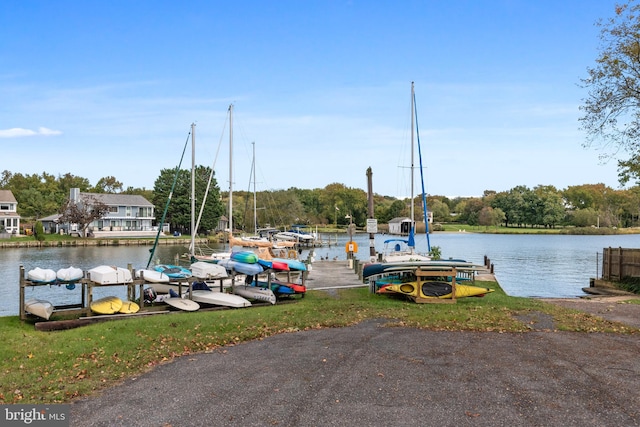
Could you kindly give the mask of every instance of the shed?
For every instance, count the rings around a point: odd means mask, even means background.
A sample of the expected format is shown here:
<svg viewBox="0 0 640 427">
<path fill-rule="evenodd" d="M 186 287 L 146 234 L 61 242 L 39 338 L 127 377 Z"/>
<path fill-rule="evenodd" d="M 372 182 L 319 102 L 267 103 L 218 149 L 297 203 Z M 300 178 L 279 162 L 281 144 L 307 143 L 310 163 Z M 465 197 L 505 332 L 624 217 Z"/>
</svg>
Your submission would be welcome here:
<svg viewBox="0 0 640 427">
<path fill-rule="evenodd" d="M 411 219 L 408 217 L 398 217 L 394 218 L 388 222 L 389 230 L 389 234 L 402 235 L 408 235 L 411 229 L 412 223 Z"/>
</svg>

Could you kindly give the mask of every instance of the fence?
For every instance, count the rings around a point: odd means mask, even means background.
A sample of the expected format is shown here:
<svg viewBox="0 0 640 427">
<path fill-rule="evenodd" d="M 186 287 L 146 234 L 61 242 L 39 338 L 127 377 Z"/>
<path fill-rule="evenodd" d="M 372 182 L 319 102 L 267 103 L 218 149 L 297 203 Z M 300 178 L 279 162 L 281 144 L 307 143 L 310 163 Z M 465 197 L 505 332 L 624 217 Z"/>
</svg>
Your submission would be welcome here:
<svg viewBox="0 0 640 427">
<path fill-rule="evenodd" d="M 602 280 L 619 281 L 623 278 L 628 277 L 640 277 L 640 249 L 620 248 L 610 248 L 603 248 L 602 271 Z"/>
</svg>

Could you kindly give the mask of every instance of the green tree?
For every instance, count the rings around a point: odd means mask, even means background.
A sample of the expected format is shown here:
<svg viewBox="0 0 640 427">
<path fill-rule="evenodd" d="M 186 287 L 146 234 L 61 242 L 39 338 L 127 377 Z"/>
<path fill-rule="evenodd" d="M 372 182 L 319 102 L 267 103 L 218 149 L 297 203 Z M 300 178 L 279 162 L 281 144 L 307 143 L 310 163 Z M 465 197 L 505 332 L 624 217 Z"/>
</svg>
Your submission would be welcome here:
<svg viewBox="0 0 640 427">
<path fill-rule="evenodd" d="M 537 225 L 541 225 L 552 228 L 559 224 L 565 217 L 565 210 L 560 192 L 553 186 L 536 186 L 533 191 L 538 200 L 539 212 Z"/>
<path fill-rule="evenodd" d="M 123 184 L 114 177 L 112 176 L 108 176 L 99 179 L 95 186 L 92 190 L 92 192 L 97 193 L 120 193 L 123 188 Z"/>
<path fill-rule="evenodd" d="M 90 184 L 88 179 L 70 174 L 71 173 L 67 173 L 61 176 L 58 176 L 58 184 L 59 202 L 62 203 L 66 198 L 70 197 L 70 190 L 73 188 L 79 188 L 80 192 L 88 192 L 91 188 Z"/>
<path fill-rule="evenodd" d="M 627 153 L 630 158 L 618 160 L 619 180 L 623 185 L 632 179 L 640 182 L 640 108 L 640 29 L 640 6 L 630 1 L 625 4 L 616 5 L 613 17 L 596 23 L 600 28 L 600 50 L 595 66 L 587 69 L 588 77 L 581 80 L 581 86 L 589 92 L 581 108 L 583 115 L 580 119 L 581 128 L 587 133 L 587 139 L 584 146 L 602 149 L 602 157 L 611 158 L 620 153 Z"/>
<path fill-rule="evenodd" d="M 182 169 L 178 173 L 175 187 L 168 208 L 165 220 L 173 230 L 178 230 L 183 233 L 191 232 L 191 170 Z M 211 184 L 198 230 L 200 233 L 213 230 L 224 211 L 224 207 L 220 199 L 220 194 L 216 179 L 212 177 Z M 172 188 L 176 173 L 175 169 L 163 169 L 154 183 L 154 188 L 152 201 L 156 207 L 157 219 L 160 221 Z M 196 219 L 200 211 L 211 172 L 211 167 L 195 166 L 195 197 Z"/>
<path fill-rule="evenodd" d="M 444 203 L 439 199 L 436 199 L 431 201 L 428 205 L 428 209 L 432 212 L 433 216 L 433 222 L 446 222 L 450 221 L 450 210 L 448 204 Z"/>
<path fill-rule="evenodd" d="M 599 225 L 598 211 L 590 207 L 589 208 L 579 209 L 573 212 L 570 217 L 570 223 L 577 227 L 587 227 Z"/>
<path fill-rule="evenodd" d="M 505 219 L 505 215 L 503 211 L 499 208 L 491 208 L 490 206 L 486 206 L 481 209 L 478 215 L 478 225 L 487 227 L 491 226 L 495 227 L 502 223 Z"/>
<path fill-rule="evenodd" d="M 15 197 L 18 202 L 18 207 L 21 215 L 27 217 L 36 218 L 40 218 L 56 212 L 59 210 L 60 206 L 55 193 L 47 192 L 43 193 L 41 190 L 34 188 L 22 189 Z"/>
<path fill-rule="evenodd" d="M 44 229 L 43 225 L 41 221 L 36 221 L 34 228 L 34 235 L 37 241 L 43 241 L 45 240 Z"/>
</svg>

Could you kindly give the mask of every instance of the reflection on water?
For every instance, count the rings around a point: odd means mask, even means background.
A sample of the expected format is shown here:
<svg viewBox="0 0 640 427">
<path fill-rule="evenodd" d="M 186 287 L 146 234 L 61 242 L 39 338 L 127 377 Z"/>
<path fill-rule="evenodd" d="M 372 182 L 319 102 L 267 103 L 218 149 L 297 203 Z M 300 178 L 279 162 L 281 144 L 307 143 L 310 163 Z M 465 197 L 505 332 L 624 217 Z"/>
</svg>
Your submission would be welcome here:
<svg viewBox="0 0 640 427">
<path fill-rule="evenodd" d="M 463 233 L 438 233 L 430 236 L 431 245 L 440 247 L 443 258 L 462 258 L 482 265 L 485 254 L 494 265 L 497 279 L 502 287 L 509 295 L 525 297 L 576 297 L 584 294 L 581 288 L 589 286 L 589 278 L 600 276 L 602 248 L 617 247 L 629 248 L 638 247 L 640 235 L 604 236 L 516 235 L 502 235 Z M 58 269 L 72 266 L 87 270 L 100 265 L 111 265 L 126 267 L 130 264 L 136 269 L 145 268 L 149 257 L 149 246 L 113 246 L 107 247 L 23 248 L 0 249 L 0 316 L 18 315 L 19 295 L 19 266 L 23 265 L 26 271 L 36 267 Z M 26 297 L 46 298 L 55 304 L 80 303 L 80 289 L 68 290 L 63 286 L 41 286 L 26 289 Z M 345 235 L 322 235 L 330 244 L 315 249 L 315 258 L 346 259 L 345 246 L 349 237 Z M 156 250 L 155 259 L 160 263 L 174 263 L 177 256 L 187 252 L 187 248 L 180 246 L 159 246 Z M 370 259 L 369 234 L 358 234 L 354 238 L 358 245 L 357 258 L 363 261 Z M 126 295 L 125 287 L 94 288 L 94 296 L 116 295 L 122 297 Z M 427 247 L 425 235 L 417 235 L 416 240 L 417 251 L 426 252 Z M 374 244 L 378 252 L 382 250 L 384 240 L 391 236 L 376 235 Z M 310 250 L 304 250 L 301 256 L 306 258 Z"/>
</svg>

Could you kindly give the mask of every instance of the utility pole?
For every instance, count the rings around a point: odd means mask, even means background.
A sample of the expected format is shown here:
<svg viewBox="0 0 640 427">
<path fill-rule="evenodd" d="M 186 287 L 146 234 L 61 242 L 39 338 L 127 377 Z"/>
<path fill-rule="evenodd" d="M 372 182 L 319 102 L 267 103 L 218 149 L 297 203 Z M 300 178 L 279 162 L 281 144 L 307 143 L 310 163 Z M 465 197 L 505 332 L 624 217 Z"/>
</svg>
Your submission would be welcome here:
<svg viewBox="0 0 640 427">
<path fill-rule="evenodd" d="M 373 168 L 369 167 L 366 172 L 367 179 L 368 197 L 368 213 L 367 230 L 369 233 L 370 259 L 371 263 L 376 261 L 375 238 L 375 233 L 377 233 L 377 222 L 374 216 L 373 192 L 372 187 L 372 169 Z"/>
</svg>

